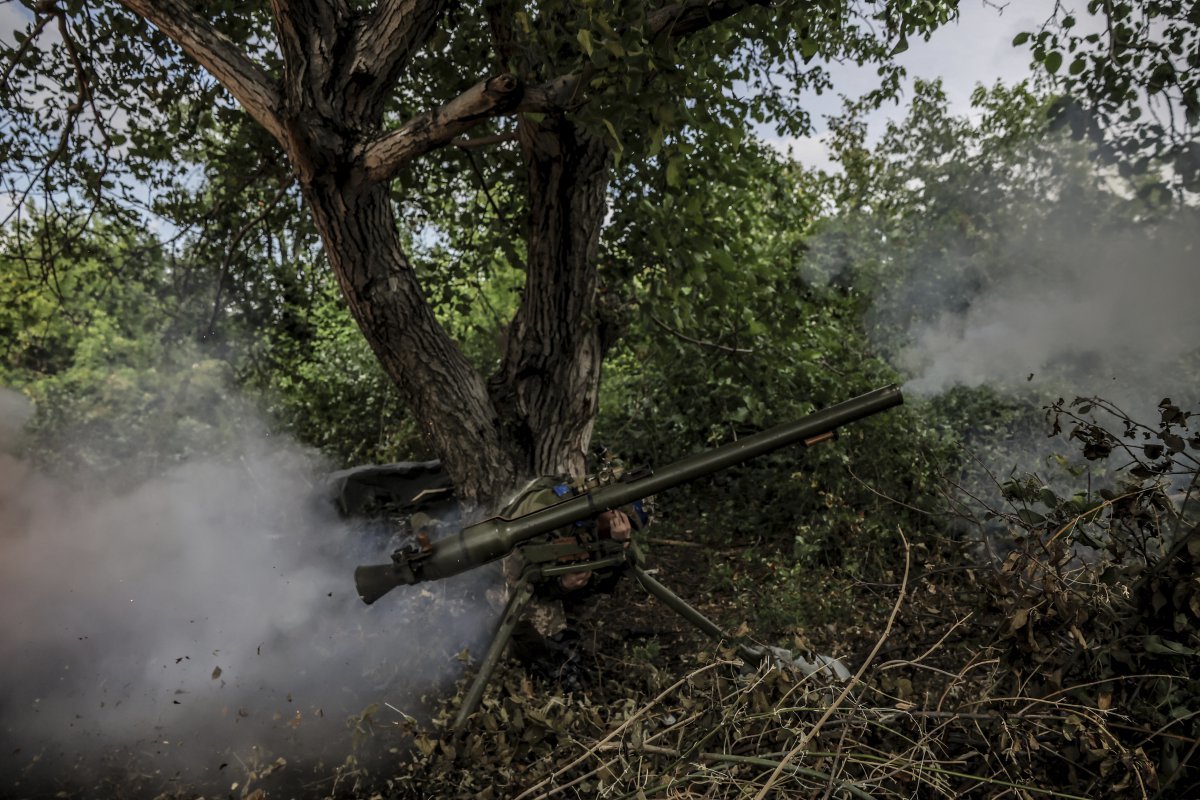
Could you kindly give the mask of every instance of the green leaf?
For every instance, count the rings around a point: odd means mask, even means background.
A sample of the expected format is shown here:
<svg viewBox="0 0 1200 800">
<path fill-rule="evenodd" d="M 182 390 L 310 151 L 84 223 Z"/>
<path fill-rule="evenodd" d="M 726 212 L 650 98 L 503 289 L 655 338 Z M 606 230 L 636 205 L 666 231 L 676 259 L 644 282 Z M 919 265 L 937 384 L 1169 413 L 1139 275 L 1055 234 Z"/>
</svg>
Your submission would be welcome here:
<svg viewBox="0 0 1200 800">
<path fill-rule="evenodd" d="M 652 157 L 656 156 L 661 150 L 664 138 L 664 131 L 663 127 L 660 123 L 651 131 L 648 155 Z"/>
<path fill-rule="evenodd" d="M 1030 38 L 1031 34 L 1028 32 L 1021 32 L 1016 35 L 1012 41 L 1012 45 L 1015 47 L 1025 44 Z"/>
<path fill-rule="evenodd" d="M 621 141 L 613 124 L 609 119 L 605 118 L 602 121 L 610 135 L 615 145 L 620 149 Z"/>
<path fill-rule="evenodd" d="M 723 270 L 731 273 L 736 271 L 736 263 L 730 254 L 723 250 L 717 250 L 712 253 L 712 260 Z"/>
<path fill-rule="evenodd" d="M 577 34 L 577 39 L 581 47 L 586 54 L 591 57 L 593 53 L 593 45 L 590 33 L 587 29 L 580 29 Z"/>
<path fill-rule="evenodd" d="M 612 122 L 607 118 L 602 120 L 613 141 L 614 145 L 613 155 L 615 164 L 619 164 L 624 151 L 623 145 Z"/>
<path fill-rule="evenodd" d="M 1063 61 L 1063 56 L 1061 52 L 1055 51 L 1048 54 L 1044 61 L 1044 65 L 1048 72 L 1052 74 L 1056 73 L 1061 66 Z"/>
<path fill-rule="evenodd" d="M 1045 516 L 1029 509 L 1020 509 L 1017 513 L 1018 520 L 1027 525 L 1034 526 L 1044 523 L 1047 520 Z"/>
<path fill-rule="evenodd" d="M 906 36 L 902 35 L 900 39 L 888 55 L 893 56 L 906 52 L 909 48 L 909 44 Z"/>
<path fill-rule="evenodd" d="M 668 159 L 666 170 L 666 181 L 669 187 L 677 187 L 681 185 L 682 181 L 682 159 L 678 157 L 673 157 Z"/>
</svg>

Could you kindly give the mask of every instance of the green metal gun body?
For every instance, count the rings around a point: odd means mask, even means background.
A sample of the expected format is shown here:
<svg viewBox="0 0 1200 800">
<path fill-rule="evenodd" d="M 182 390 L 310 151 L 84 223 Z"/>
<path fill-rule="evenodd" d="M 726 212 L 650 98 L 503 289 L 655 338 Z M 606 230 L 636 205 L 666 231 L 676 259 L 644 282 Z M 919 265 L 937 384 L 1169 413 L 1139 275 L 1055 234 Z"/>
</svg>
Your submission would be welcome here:
<svg viewBox="0 0 1200 800">
<path fill-rule="evenodd" d="M 893 384 L 813 413 L 797 421 L 784 424 L 719 447 L 684 458 L 657 471 L 607 485 L 517 518 L 496 517 L 484 520 L 424 547 L 412 546 L 395 551 L 392 564 L 358 567 L 355 576 L 360 596 L 368 605 L 394 587 L 449 577 L 503 558 L 524 542 L 572 524 L 747 461 L 761 455 L 795 444 L 811 445 L 830 437 L 837 428 L 902 404 L 901 390 Z"/>
</svg>

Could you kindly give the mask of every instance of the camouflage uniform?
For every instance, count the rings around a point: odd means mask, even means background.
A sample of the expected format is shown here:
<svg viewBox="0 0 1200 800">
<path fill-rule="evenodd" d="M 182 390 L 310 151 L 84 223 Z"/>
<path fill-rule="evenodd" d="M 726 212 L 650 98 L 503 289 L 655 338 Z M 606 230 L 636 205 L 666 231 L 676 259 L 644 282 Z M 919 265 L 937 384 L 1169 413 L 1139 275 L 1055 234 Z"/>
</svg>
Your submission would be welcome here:
<svg viewBox="0 0 1200 800">
<path fill-rule="evenodd" d="M 556 582 L 540 586 L 525 608 L 523 619 L 540 637 L 549 638 L 561 634 L 568 626 L 564 599 L 577 606 L 579 601 L 600 591 L 609 591 L 621 574 L 618 570 L 606 571 L 607 575 L 582 573 L 578 582 L 569 582 L 570 574 Z M 546 477 L 532 480 L 501 512 L 506 517 L 517 517 L 560 502 L 569 495 L 586 489 L 590 479 L 586 478 L 581 481 L 565 481 L 561 478 Z M 502 564 L 505 586 L 502 597 L 495 598 L 502 602 L 506 600 L 510 589 L 519 581 L 526 564 L 518 551 L 506 557 Z M 648 515 L 639 503 L 636 508 L 623 508 L 619 512 L 631 521 L 629 527 L 640 530 L 648 520 Z"/>
</svg>

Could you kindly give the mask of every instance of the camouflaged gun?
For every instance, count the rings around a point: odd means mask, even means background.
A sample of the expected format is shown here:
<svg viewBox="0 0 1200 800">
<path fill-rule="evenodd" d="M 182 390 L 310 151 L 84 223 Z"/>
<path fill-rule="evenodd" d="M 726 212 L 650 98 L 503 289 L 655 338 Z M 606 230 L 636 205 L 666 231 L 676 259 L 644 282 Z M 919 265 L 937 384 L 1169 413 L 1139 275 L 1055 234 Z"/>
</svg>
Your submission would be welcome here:
<svg viewBox="0 0 1200 800">
<path fill-rule="evenodd" d="M 617 568 L 628 569 L 647 591 L 702 631 L 717 640 L 734 641 L 724 631 L 646 572 L 639 549 L 618 540 L 579 534 L 574 526 L 608 511 L 625 507 L 658 493 L 791 445 L 811 446 L 834 438 L 838 428 L 902 404 L 902 394 L 895 385 L 884 387 L 770 429 L 688 457 L 660 469 L 627 474 L 610 483 L 587 488 L 552 505 L 512 518 L 498 516 L 470 525 L 434 542 L 424 535 L 417 542 L 394 551 L 391 563 L 358 567 L 355 572 L 357 590 L 364 603 L 371 604 L 396 587 L 446 578 L 499 560 L 519 550 L 525 569 L 514 587 L 491 646 L 455 720 L 459 728 L 479 702 L 487 682 L 537 586 L 566 575 Z M 742 645 L 738 648 L 744 658 L 759 660 L 776 656 L 772 649 Z M 821 663 L 811 670 L 834 669 Z M 560 532 L 570 529 L 573 535 L 565 538 Z"/>
</svg>

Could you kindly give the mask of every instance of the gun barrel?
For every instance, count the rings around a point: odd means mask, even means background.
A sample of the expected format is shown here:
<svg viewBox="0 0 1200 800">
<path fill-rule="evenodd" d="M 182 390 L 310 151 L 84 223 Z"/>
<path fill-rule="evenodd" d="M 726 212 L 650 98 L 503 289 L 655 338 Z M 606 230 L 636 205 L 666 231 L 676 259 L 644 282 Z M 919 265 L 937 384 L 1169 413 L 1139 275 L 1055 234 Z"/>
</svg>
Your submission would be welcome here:
<svg viewBox="0 0 1200 800">
<path fill-rule="evenodd" d="M 692 455 L 636 480 L 613 483 L 517 518 L 494 517 L 467 527 L 435 543 L 430 553 L 410 562 L 411 569 L 393 572 L 389 577 L 395 585 L 445 578 L 503 557 L 524 541 L 699 478 L 728 468 L 789 445 L 814 443 L 840 427 L 899 405 L 903 402 L 900 388 L 889 385 L 808 415 L 797 421 L 783 424 L 719 447 Z"/>
</svg>

